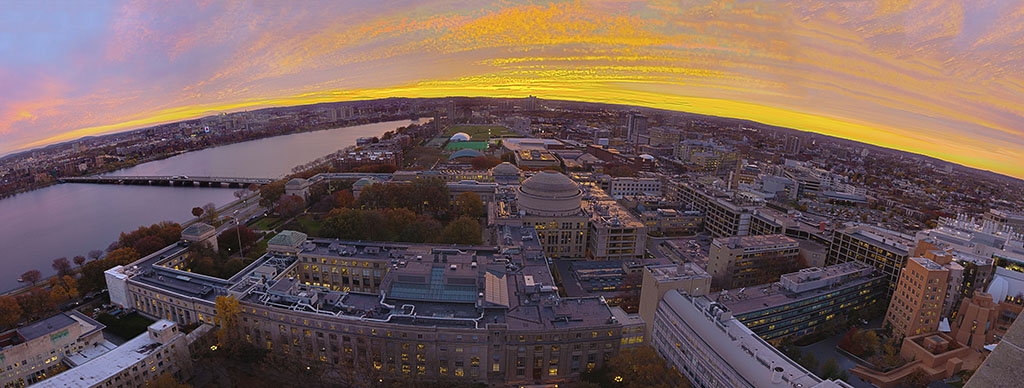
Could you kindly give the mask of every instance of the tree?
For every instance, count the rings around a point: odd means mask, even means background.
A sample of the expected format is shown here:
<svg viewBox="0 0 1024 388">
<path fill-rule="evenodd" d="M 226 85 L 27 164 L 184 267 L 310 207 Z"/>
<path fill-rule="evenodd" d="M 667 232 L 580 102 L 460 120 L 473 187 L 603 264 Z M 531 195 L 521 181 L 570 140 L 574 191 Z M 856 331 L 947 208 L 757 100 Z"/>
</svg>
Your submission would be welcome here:
<svg viewBox="0 0 1024 388">
<path fill-rule="evenodd" d="M 815 373 L 817 370 L 819 365 L 818 361 L 814 355 L 810 352 L 809 352 L 799 359 L 799 364 L 808 370 L 812 373 Z"/>
<path fill-rule="evenodd" d="M 119 265 L 125 265 L 130 263 L 142 257 L 142 255 L 133 248 L 120 248 L 109 253 L 108 254 L 106 260 L 113 264 L 110 266 Z"/>
<path fill-rule="evenodd" d="M 261 198 L 260 201 L 260 205 L 264 207 L 269 208 L 279 200 L 285 194 L 285 189 L 286 181 L 282 180 L 278 180 L 268 184 L 264 185 L 259 189 Z"/>
<path fill-rule="evenodd" d="M 285 195 L 280 198 L 276 205 L 276 212 L 285 217 L 294 217 L 301 213 L 305 207 L 305 202 L 303 198 L 296 195 Z"/>
<path fill-rule="evenodd" d="M 255 232 L 244 225 L 239 225 L 235 227 L 227 229 L 218 236 L 218 247 L 221 252 L 226 253 L 239 253 L 239 241 L 241 241 L 241 249 L 248 249 L 261 237 Z"/>
<path fill-rule="evenodd" d="M 24 281 L 29 282 L 34 285 L 41 279 L 41 275 L 40 271 L 36 270 L 30 270 L 21 275 L 21 279 Z"/>
<path fill-rule="evenodd" d="M 238 345 L 241 340 L 240 330 L 238 320 L 238 316 L 241 309 L 239 302 L 234 296 L 217 296 L 215 300 L 216 318 L 216 323 L 220 326 L 217 334 L 218 344 L 228 349 Z"/>
<path fill-rule="evenodd" d="M 34 288 L 31 292 L 22 294 L 16 298 L 24 314 L 30 319 L 40 317 L 56 310 L 56 305 L 51 295 L 51 291 L 43 288 Z"/>
<path fill-rule="evenodd" d="M 70 273 L 71 268 L 71 264 L 67 257 L 61 257 L 53 260 L 51 267 L 56 270 L 59 276 L 62 276 L 66 274 Z"/>
<path fill-rule="evenodd" d="M 350 208 L 355 204 L 356 200 L 351 190 L 346 189 L 344 190 L 340 190 L 334 193 L 333 195 L 335 202 L 334 204 L 336 208 Z"/>
<path fill-rule="evenodd" d="M 837 361 L 834 357 L 830 357 L 823 365 L 821 371 L 820 377 L 823 379 L 833 380 L 834 379 L 838 379 L 842 380 L 848 378 L 848 373 L 840 368 Z"/>
<path fill-rule="evenodd" d="M 607 173 L 613 177 L 635 177 L 637 173 L 636 170 L 628 166 L 622 165 L 620 166 L 613 167 L 607 170 Z"/>
<path fill-rule="evenodd" d="M 73 258 L 73 262 L 79 267 L 79 270 L 85 262 L 86 261 L 86 257 L 79 255 L 78 255 Z"/>
<path fill-rule="evenodd" d="M 480 170 L 488 170 L 496 166 L 502 162 L 499 158 L 484 156 L 479 156 L 471 159 L 470 162 L 473 168 Z"/>
<path fill-rule="evenodd" d="M 482 244 L 482 236 L 479 222 L 475 219 L 463 216 L 449 223 L 441 232 L 440 242 L 447 244 L 477 245 Z"/>
<path fill-rule="evenodd" d="M 460 216 L 464 216 L 474 218 L 479 218 L 484 216 L 484 205 L 480 198 L 476 193 L 470 192 L 464 192 L 457 197 L 455 201 L 455 212 Z"/>
<path fill-rule="evenodd" d="M 216 222 L 218 217 L 218 213 L 215 204 L 211 203 L 206 204 L 202 206 L 205 222 L 212 224 Z"/>
<path fill-rule="evenodd" d="M 582 377 L 582 380 L 591 382 L 603 387 L 620 387 L 633 388 L 650 387 L 659 388 L 690 387 L 688 380 L 674 369 L 649 346 L 641 346 L 636 348 L 620 351 L 618 355 L 608 360 L 604 367 L 586 374 Z"/>
<path fill-rule="evenodd" d="M 66 288 L 60 285 L 57 285 L 51 289 L 51 296 L 55 303 L 61 303 L 65 301 L 69 298 L 69 295 Z"/>
<path fill-rule="evenodd" d="M 10 296 L 0 296 L 0 328 L 8 328 L 13 326 L 21 320 L 22 310 L 15 298 Z"/>
<path fill-rule="evenodd" d="M 90 259 L 95 260 L 99 259 L 102 256 L 103 252 L 102 250 L 90 250 L 87 255 Z"/>
<path fill-rule="evenodd" d="M 159 377 L 151 382 L 147 387 L 154 388 L 192 388 L 192 386 L 188 384 L 182 383 L 176 380 L 172 374 L 168 373 L 164 373 Z"/>
<path fill-rule="evenodd" d="M 201 217 L 204 212 L 204 209 L 201 207 L 194 207 L 191 212 L 192 215 L 197 218 Z"/>
</svg>

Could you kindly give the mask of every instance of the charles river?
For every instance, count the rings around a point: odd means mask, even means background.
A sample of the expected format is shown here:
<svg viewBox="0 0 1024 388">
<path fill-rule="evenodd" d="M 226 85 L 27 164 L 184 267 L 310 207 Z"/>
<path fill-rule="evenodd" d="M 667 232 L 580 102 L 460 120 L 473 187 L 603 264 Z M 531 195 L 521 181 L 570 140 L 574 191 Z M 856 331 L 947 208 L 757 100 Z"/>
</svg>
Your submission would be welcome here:
<svg viewBox="0 0 1024 388">
<path fill-rule="evenodd" d="M 21 194 L 0 200 L 0 268 L 0 291 L 7 291 L 20 286 L 16 279 L 24 272 L 37 268 L 46 278 L 56 272 L 51 267 L 52 259 L 86 254 L 91 250 L 104 249 L 123 232 L 162 221 L 183 222 L 191 218 L 191 208 L 213 202 L 219 207 L 233 200 L 234 189 L 218 188 L 143 186 L 65 183 Z M 266 138 L 191 152 L 113 172 L 108 175 L 169 175 L 278 178 L 290 172 L 292 168 L 351 145 L 360 137 L 378 136 L 386 132 L 411 123 L 408 119 Z"/>
</svg>

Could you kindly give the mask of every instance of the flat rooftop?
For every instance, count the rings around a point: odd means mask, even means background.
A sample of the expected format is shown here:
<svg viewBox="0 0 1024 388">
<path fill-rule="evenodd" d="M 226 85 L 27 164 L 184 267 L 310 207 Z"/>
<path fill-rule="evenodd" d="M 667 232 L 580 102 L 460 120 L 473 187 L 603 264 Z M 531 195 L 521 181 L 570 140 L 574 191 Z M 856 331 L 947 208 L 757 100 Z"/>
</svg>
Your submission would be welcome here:
<svg viewBox="0 0 1024 388">
<path fill-rule="evenodd" d="M 87 388 L 95 385 L 118 374 L 143 360 L 161 348 L 161 344 L 153 340 L 147 331 L 128 341 L 114 349 L 83 364 L 66 371 L 42 382 L 39 386 L 68 387 L 76 387 Z"/>
</svg>

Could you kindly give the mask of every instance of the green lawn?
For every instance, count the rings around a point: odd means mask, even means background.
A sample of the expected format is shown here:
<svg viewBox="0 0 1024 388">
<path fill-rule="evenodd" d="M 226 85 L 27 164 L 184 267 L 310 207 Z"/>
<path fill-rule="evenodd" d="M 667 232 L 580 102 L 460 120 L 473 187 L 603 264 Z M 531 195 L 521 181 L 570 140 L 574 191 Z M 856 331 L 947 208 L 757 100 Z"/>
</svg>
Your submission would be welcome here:
<svg viewBox="0 0 1024 388">
<path fill-rule="evenodd" d="M 487 149 L 490 143 L 483 141 L 469 141 L 467 142 L 450 142 L 446 145 L 445 149 L 451 151 L 463 149 L 472 149 L 480 151 L 483 151 Z"/>
<path fill-rule="evenodd" d="M 321 222 L 314 219 L 313 215 L 309 214 L 301 216 L 284 226 L 284 229 L 291 230 L 296 230 L 311 236 L 319 236 L 321 226 Z"/>
<path fill-rule="evenodd" d="M 133 313 L 121 316 L 120 318 L 104 313 L 97 316 L 96 320 L 104 324 L 109 332 L 127 341 L 147 331 L 148 326 L 155 322 L 137 313 Z"/>
<path fill-rule="evenodd" d="M 253 229 L 264 230 L 271 230 L 277 227 L 281 220 L 280 218 L 276 217 L 266 216 L 268 217 L 263 217 L 250 224 L 249 227 Z"/>
<path fill-rule="evenodd" d="M 450 138 L 454 133 L 463 132 L 470 135 L 472 141 L 487 141 L 492 137 L 511 136 L 515 136 L 516 134 L 504 126 L 498 125 L 482 125 L 460 124 L 448 128 L 445 133 L 445 136 Z"/>
</svg>

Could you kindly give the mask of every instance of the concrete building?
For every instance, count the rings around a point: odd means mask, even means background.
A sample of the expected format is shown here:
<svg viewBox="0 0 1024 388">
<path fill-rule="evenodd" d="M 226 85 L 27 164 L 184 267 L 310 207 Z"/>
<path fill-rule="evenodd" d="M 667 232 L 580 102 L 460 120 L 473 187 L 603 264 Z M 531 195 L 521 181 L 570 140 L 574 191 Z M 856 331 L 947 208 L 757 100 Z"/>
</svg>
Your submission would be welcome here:
<svg viewBox="0 0 1024 388">
<path fill-rule="evenodd" d="M 818 388 L 851 387 L 841 380 L 824 381 L 789 358 L 767 343 L 734 318 L 728 308 L 703 296 L 692 296 L 671 289 L 658 305 L 650 341 L 659 354 L 697 386 L 706 387 L 766 387 L 790 388 L 797 387 Z"/>
<path fill-rule="evenodd" d="M 606 190 L 610 196 L 616 199 L 620 199 L 627 196 L 662 196 L 661 181 L 657 178 L 620 177 L 616 177 L 610 179 Z"/>
<path fill-rule="evenodd" d="M 761 236 L 744 236 L 717 238 L 712 241 L 706 268 L 712 277 L 712 286 L 716 289 L 725 289 L 758 285 L 775 281 L 780 275 L 798 270 L 799 252 L 799 241 L 780 235 L 765 235 Z"/>
<path fill-rule="evenodd" d="M 309 180 L 301 178 L 293 178 L 286 183 L 285 188 L 285 195 L 292 195 L 300 197 L 304 200 L 308 200 L 309 194 L 309 190 L 311 183 Z"/>
<path fill-rule="evenodd" d="M 645 251 L 647 236 L 645 225 L 637 218 L 603 191 L 592 187 L 585 187 L 586 190 L 582 204 L 585 213 L 589 215 L 587 226 L 587 257 L 602 260 L 613 260 L 642 259 Z"/>
<path fill-rule="evenodd" d="M 701 212 L 704 217 L 704 228 L 714 237 L 746 236 L 750 234 L 751 220 L 755 211 L 759 207 L 757 203 L 742 200 L 737 197 L 733 193 L 714 186 L 698 182 L 673 182 L 670 186 L 669 199 L 679 202 L 688 209 Z"/>
<path fill-rule="evenodd" d="M 632 112 L 627 115 L 627 126 L 626 131 L 627 137 L 627 141 L 634 145 L 634 147 L 639 146 L 639 140 L 641 135 L 647 135 L 647 117 L 637 112 Z"/>
<path fill-rule="evenodd" d="M 63 364 L 67 358 L 80 351 L 103 341 L 102 330 L 105 326 L 80 313 L 74 311 L 54 315 L 19 328 L 0 333 L 0 387 L 21 387 L 43 381 L 64 368 Z"/>
<path fill-rule="evenodd" d="M 586 253 L 588 223 L 591 218 L 581 210 L 583 193 L 578 184 L 562 174 L 550 171 L 542 171 L 523 181 L 516 191 L 516 200 L 523 226 L 535 227 L 546 255 L 553 257 L 583 258 Z"/>
<path fill-rule="evenodd" d="M 861 224 L 850 224 L 843 228 L 834 231 L 826 263 L 828 265 L 852 261 L 859 261 L 873 266 L 889 280 L 888 294 L 891 295 L 896 289 L 900 276 L 900 272 L 904 267 L 914 245 L 913 239 L 909 236 L 896 232 L 877 227 Z"/>
<path fill-rule="evenodd" d="M 120 276 L 107 278 L 118 286 L 108 285 L 109 290 L 123 290 L 123 295 L 113 297 L 147 316 L 164 318 L 178 323 L 215 322 L 215 297 L 229 295 L 238 299 L 243 310 L 239 317 L 245 339 L 271 351 L 322 363 L 329 368 L 376 371 L 384 375 L 429 380 L 447 379 L 491 385 L 562 384 L 578 380 L 581 373 L 599 367 L 618 353 L 624 338 L 635 343 L 639 324 L 634 319 L 621 324 L 612 309 L 600 298 L 560 298 L 539 238 L 533 228 L 496 225 L 498 246 L 483 247 L 314 240 L 307 241 L 297 256 L 268 254 L 226 280 L 180 270 L 168 265 L 188 249 L 177 244 L 118 269 Z M 378 292 L 332 290 L 334 269 L 328 271 L 331 284 L 324 288 L 323 267 L 357 269 L 361 288 L 376 288 Z M 306 283 L 300 276 L 308 264 L 311 284 L 314 263 L 319 268 L 321 287 Z M 339 256 L 337 267 L 327 254 L 333 246 L 354 248 L 355 253 Z M 379 269 L 365 255 L 386 258 Z M 566 186 L 551 181 L 556 192 Z M 376 269 L 384 276 L 376 286 Z"/>
<path fill-rule="evenodd" d="M 46 381 L 45 385 L 55 387 L 80 388 L 120 387 L 144 387 L 166 374 L 179 379 L 185 379 L 191 376 L 192 363 L 186 334 L 179 331 L 176 323 L 165 320 L 159 320 L 148 327 L 146 332 L 128 341 L 114 349 L 81 365 L 77 366 Z"/>
<path fill-rule="evenodd" d="M 1018 233 L 1024 233 L 1024 214 L 1016 213 L 1002 210 L 992 209 L 983 215 L 983 219 L 996 224 L 998 229 L 1012 231 Z"/>
<path fill-rule="evenodd" d="M 776 344 L 787 338 L 797 338 L 812 333 L 829 321 L 885 301 L 885 280 L 875 272 L 874 268 L 860 262 L 849 262 L 822 268 L 808 268 L 782 275 L 778 281 L 757 286 L 723 291 L 715 297 L 716 301 L 728 307 L 736 318 L 764 340 Z"/>
<path fill-rule="evenodd" d="M 910 258 L 901 273 L 897 289 L 894 293 L 885 317 L 885 324 L 891 327 L 895 338 L 902 338 L 936 331 L 940 321 L 943 302 L 948 284 L 949 270 L 926 258 Z"/>
<path fill-rule="evenodd" d="M 654 321 L 655 312 L 660 302 L 666 293 L 671 290 L 680 290 L 693 295 L 704 295 L 710 291 L 711 283 L 711 276 L 699 266 L 693 263 L 652 265 L 644 267 L 639 310 L 639 314 L 645 323 L 645 332 L 649 337 Z"/>
</svg>

